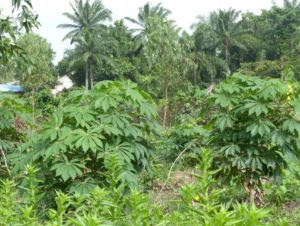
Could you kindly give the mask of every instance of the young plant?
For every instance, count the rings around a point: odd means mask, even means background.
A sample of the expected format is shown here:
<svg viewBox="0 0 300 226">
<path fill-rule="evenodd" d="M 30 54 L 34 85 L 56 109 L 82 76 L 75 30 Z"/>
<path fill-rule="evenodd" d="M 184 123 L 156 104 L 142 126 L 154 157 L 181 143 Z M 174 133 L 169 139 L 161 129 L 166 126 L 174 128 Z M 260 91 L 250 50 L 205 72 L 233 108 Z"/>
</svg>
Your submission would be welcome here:
<svg viewBox="0 0 300 226">
<path fill-rule="evenodd" d="M 221 203 L 221 197 L 225 190 L 226 189 L 219 189 L 218 182 L 215 177 L 219 170 L 212 170 L 213 164 L 213 155 L 211 151 L 206 149 L 201 149 L 201 156 L 198 169 L 199 173 L 193 175 L 197 178 L 196 183 L 185 186 L 180 190 L 181 200 L 179 203 L 179 210 L 171 213 L 170 217 L 176 219 L 175 221 L 170 220 L 171 224 L 176 225 L 176 221 L 184 225 L 218 225 L 222 226 L 227 225 L 235 225 L 248 226 L 265 225 L 264 221 L 269 215 L 269 210 L 265 209 L 259 209 L 252 205 L 252 206 L 245 204 Z"/>
</svg>

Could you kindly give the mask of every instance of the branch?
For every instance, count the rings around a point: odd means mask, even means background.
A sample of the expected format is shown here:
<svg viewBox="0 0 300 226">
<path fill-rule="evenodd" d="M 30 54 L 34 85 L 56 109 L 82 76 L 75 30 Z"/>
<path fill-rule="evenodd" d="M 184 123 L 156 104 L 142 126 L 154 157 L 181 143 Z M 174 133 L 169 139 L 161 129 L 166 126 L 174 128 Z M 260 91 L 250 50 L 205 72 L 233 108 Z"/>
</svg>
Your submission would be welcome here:
<svg viewBox="0 0 300 226">
<path fill-rule="evenodd" d="M 178 160 L 179 160 L 184 153 L 189 149 L 192 144 L 194 144 L 194 142 L 190 142 L 189 145 L 186 146 L 181 152 L 172 164 L 169 170 L 167 179 L 166 180 L 159 192 L 158 195 L 155 200 L 155 204 L 157 202 L 160 196 L 160 195 L 164 189 L 171 176 L 171 171 L 172 173 L 173 168 Z"/>
<path fill-rule="evenodd" d="M 11 176 L 11 172 L 8 166 L 7 160 L 4 152 L 1 146 L 0 149 L 0 150 L 4 160 L 4 167 L 6 168 L 9 175 L 10 176 Z"/>
</svg>

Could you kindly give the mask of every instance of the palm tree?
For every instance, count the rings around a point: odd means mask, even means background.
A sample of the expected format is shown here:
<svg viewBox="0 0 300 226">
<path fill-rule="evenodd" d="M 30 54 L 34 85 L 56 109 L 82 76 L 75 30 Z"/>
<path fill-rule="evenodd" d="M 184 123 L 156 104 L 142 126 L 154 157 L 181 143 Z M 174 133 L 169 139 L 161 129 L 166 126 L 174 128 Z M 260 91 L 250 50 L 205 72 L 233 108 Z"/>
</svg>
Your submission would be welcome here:
<svg viewBox="0 0 300 226">
<path fill-rule="evenodd" d="M 153 6 L 148 2 L 143 7 L 139 8 L 139 11 L 137 20 L 132 18 L 126 17 L 125 19 L 133 23 L 133 24 L 138 26 L 138 28 L 132 30 L 133 33 L 136 33 L 135 39 L 137 40 L 137 49 L 141 47 L 147 40 L 147 36 L 154 28 L 152 23 L 151 22 L 150 18 L 153 17 L 157 17 L 161 18 L 165 20 L 169 16 L 171 12 L 167 9 L 161 6 L 161 3 L 158 4 Z"/>
<path fill-rule="evenodd" d="M 292 17 L 294 18 L 294 23 L 299 24 L 300 5 L 300 2 L 297 0 L 284 0 L 283 9 L 287 11 L 290 14 L 289 19 Z M 299 30 L 297 25 L 294 25 L 294 26 L 291 32 L 290 33 L 290 46 L 291 56 L 294 56 L 296 47 L 296 40 L 298 35 L 299 37 Z"/>
<path fill-rule="evenodd" d="M 98 34 L 102 34 L 106 27 L 103 23 L 104 22 L 111 19 L 111 11 L 105 8 L 101 1 L 97 0 L 90 4 L 89 0 L 85 2 L 81 0 L 75 0 L 75 5 L 71 4 L 73 10 L 73 14 L 66 12 L 62 14 L 74 23 L 62 24 L 58 25 L 59 28 L 72 29 L 71 31 L 67 33 L 63 40 L 70 39 L 71 43 L 75 42 L 80 45 L 82 45 L 82 49 L 85 49 L 84 54 L 84 59 L 86 64 L 85 81 L 85 85 L 87 89 L 93 86 L 93 82 L 92 65 L 96 59 L 93 50 L 96 46 L 95 44 L 97 40 Z"/>
<path fill-rule="evenodd" d="M 193 38 L 193 57 L 195 66 L 194 71 L 194 82 L 196 85 L 197 75 L 201 73 L 201 77 L 205 82 L 214 83 L 217 76 L 221 77 L 221 74 L 217 71 L 225 72 L 229 70 L 224 60 L 216 56 L 216 52 L 215 39 L 215 35 L 210 25 L 204 20 L 200 17 L 200 22 L 192 27 L 195 28 L 192 38 Z"/>
<path fill-rule="evenodd" d="M 216 48 L 224 54 L 225 61 L 228 66 L 230 75 L 231 58 L 231 54 L 230 49 L 233 47 L 237 47 L 242 49 L 246 49 L 245 44 L 247 41 L 246 36 L 250 34 L 248 31 L 243 29 L 240 22 L 236 22 L 241 12 L 231 9 L 227 10 L 220 10 L 211 13 L 209 19 L 209 23 L 214 33 L 215 37 L 215 44 Z"/>
<path fill-rule="evenodd" d="M 300 9 L 300 4 L 298 0 L 284 0 L 283 7 L 285 9 L 287 9 L 295 11 L 299 11 Z"/>
<path fill-rule="evenodd" d="M 104 54 L 106 53 L 105 49 L 108 43 L 105 39 L 104 37 L 102 40 L 105 40 L 100 42 L 96 40 L 100 40 L 101 38 L 100 34 L 86 34 L 82 37 L 79 37 L 74 39 L 75 43 L 75 48 L 77 49 L 77 53 L 73 58 L 70 63 L 70 67 L 77 63 L 81 62 L 85 62 L 85 84 L 87 88 L 92 88 L 94 79 L 93 78 L 93 65 L 98 64 L 98 65 L 103 61 L 110 63 L 110 59 Z"/>
</svg>

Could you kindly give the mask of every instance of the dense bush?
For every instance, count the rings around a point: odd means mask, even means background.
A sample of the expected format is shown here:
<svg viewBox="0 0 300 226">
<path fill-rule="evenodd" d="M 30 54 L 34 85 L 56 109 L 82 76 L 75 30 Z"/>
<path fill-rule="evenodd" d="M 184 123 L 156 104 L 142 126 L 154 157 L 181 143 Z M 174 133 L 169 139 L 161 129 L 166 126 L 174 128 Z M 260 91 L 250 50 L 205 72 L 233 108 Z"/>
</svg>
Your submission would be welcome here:
<svg viewBox="0 0 300 226">
<path fill-rule="evenodd" d="M 184 151 L 184 154 L 179 160 L 180 165 L 186 167 L 192 167 L 198 163 L 200 154 L 200 147 L 203 146 L 204 141 L 207 137 L 209 133 L 205 128 L 195 123 L 189 122 L 191 123 L 178 125 L 173 127 L 166 130 L 165 131 L 163 138 L 159 143 L 157 148 L 159 151 L 158 158 L 157 156 L 159 162 L 171 163 L 177 158 L 180 153 Z"/>
<path fill-rule="evenodd" d="M 131 82 L 105 81 L 95 85 L 91 91 L 77 90 L 71 92 L 62 105 L 42 127 L 32 139 L 29 143 L 25 144 L 23 148 L 25 155 L 16 165 L 21 166 L 29 162 L 33 162 L 43 169 L 44 176 L 53 187 L 57 186 L 64 190 L 74 191 L 85 193 L 91 190 L 96 184 L 105 183 L 103 179 L 106 174 L 106 169 L 110 163 L 108 160 L 112 153 L 118 154 L 117 162 L 126 169 L 120 177 L 127 181 L 130 186 L 137 186 L 137 173 L 145 169 L 150 173 L 151 169 L 149 160 L 153 151 L 150 141 L 152 136 L 156 134 L 156 126 L 155 118 L 157 115 L 152 99 Z"/>
<path fill-rule="evenodd" d="M 166 211 L 156 204 L 152 202 L 148 196 L 138 191 L 133 191 L 129 194 L 125 194 L 126 182 L 122 181 L 119 176 L 122 167 L 112 159 L 119 158 L 117 153 L 110 156 L 111 163 L 108 167 L 108 173 L 106 176 L 107 184 L 106 188 L 95 187 L 90 194 L 82 195 L 77 193 L 72 195 L 68 195 L 58 191 L 55 198 L 56 206 L 46 211 L 43 207 L 42 195 L 47 195 L 40 192 L 35 175 L 37 172 L 34 168 L 28 167 L 24 173 L 26 184 L 19 189 L 14 181 L 7 180 L 1 182 L 0 189 L 0 225 L 78 225 L 82 226 L 89 225 L 122 225 L 126 226 L 137 225 L 229 225 L 252 226 L 265 225 L 265 221 L 269 214 L 268 209 L 257 209 L 256 207 L 243 204 L 224 205 L 219 202 L 219 198 L 223 190 L 217 190 L 215 187 L 216 180 L 212 176 L 217 172 L 209 170 L 212 164 L 212 159 L 211 152 L 203 149 L 202 152 L 201 162 L 199 166 L 200 174 L 195 175 L 196 179 L 195 183 L 182 188 L 180 198 L 176 202 L 172 210 Z"/>
<path fill-rule="evenodd" d="M 25 102 L 18 98 L 18 96 L 13 96 L 2 94 L 0 97 L 0 151 L 0 177 L 4 175 L 11 174 L 11 170 L 10 162 L 16 155 L 16 150 L 19 143 L 26 141 L 26 137 L 27 133 L 32 121 L 30 113 L 28 108 Z"/>
<path fill-rule="evenodd" d="M 214 102 L 216 112 L 212 124 L 213 130 L 211 136 L 211 143 L 217 151 L 218 155 L 216 159 L 217 167 L 223 169 L 222 177 L 233 179 L 237 178 L 244 186 L 248 193 L 250 202 L 257 198 L 258 203 L 262 204 L 262 182 L 263 178 L 272 176 L 276 179 L 280 178 L 283 169 L 287 167 L 287 162 L 284 156 L 299 156 L 299 151 L 300 145 L 298 141 L 298 136 L 300 132 L 299 103 L 299 85 L 295 82 L 290 82 L 277 79 L 261 79 L 257 77 L 250 77 L 236 74 L 219 85 L 216 90 L 212 98 Z"/>
</svg>

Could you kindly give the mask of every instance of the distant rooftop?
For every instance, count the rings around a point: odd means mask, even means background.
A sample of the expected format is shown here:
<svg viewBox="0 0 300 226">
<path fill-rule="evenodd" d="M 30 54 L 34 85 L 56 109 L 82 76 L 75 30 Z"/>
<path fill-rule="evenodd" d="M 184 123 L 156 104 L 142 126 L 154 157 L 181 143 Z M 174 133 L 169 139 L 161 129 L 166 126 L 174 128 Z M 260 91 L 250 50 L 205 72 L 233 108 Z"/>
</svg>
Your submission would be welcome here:
<svg viewBox="0 0 300 226">
<path fill-rule="evenodd" d="M 55 95 L 56 95 L 65 89 L 70 89 L 74 85 L 71 79 L 66 75 L 65 76 L 59 77 L 57 81 L 57 84 L 54 89 L 51 90 L 52 94 Z"/>
<path fill-rule="evenodd" d="M 24 91 L 24 90 L 20 85 L 6 84 L 0 84 L 0 92 L 4 92 L 19 93 L 23 93 Z"/>
</svg>

